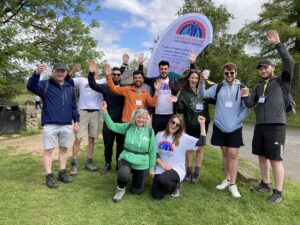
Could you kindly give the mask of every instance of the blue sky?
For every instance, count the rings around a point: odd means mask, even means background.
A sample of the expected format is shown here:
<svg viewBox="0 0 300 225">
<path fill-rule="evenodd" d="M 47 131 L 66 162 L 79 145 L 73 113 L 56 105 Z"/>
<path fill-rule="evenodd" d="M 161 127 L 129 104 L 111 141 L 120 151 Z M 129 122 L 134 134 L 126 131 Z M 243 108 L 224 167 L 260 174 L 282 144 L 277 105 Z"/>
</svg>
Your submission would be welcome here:
<svg viewBox="0 0 300 225">
<path fill-rule="evenodd" d="M 100 28 L 92 29 L 92 34 L 98 43 L 98 47 L 105 53 L 105 58 L 111 65 L 116 66 L 120 65 L 122 61 L 122 55 L 125 51 L 130 55 L 130 59 L 133 60 L 139 52 L 144 52 L 150 59 L 150 52 L 149 48 L 153 46 L 153 41 L 169 24 L 177 18 L 176 14 L 182 5 L 184 0 L 103 0 L 101 3 L 101 12 L 92 15 L 92 18 L 96 20 L 100 23 Z M 235 19 L 231 21 L 229 30 L 232 34 L 237 31 L 248 21 L 252 21 L 257 18 L 258 13 L 260 12 L 262 3 L 268 0 L 212 0 L 217 5 L 225 5 L 230 13 L 234 15 Z M 91 18 L 83 18 L 88 20 Z"/>
</svg>

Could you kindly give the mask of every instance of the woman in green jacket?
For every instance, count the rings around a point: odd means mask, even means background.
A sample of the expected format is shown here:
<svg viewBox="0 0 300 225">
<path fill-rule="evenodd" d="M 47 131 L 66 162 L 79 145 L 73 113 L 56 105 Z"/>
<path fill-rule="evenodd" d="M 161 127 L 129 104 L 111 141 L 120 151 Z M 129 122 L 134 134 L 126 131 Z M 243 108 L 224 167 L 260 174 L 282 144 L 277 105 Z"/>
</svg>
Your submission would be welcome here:
<svg viewBox="0 0 300 225">
<path fill-rule="evenodd" d="M 183 85 L 178 97 L 177 106 L 177 112 L 184 115 L 184 119 L 186 126 L 186 133 L 191 136 L 199 138 L 199 131 L 200 127 L 197 119 L 199 115 L 204 116 L 206 120 L 205 125 L 206 131 L 207 133 L 209 123 L 210 121 L 208 104 L 208 100 L 204 100 L 198 91 L 198 85 L 201 77 L 199 73 L 195 71 L 190 71 L 188 75 L 184 79 Z M 197 182 L 200 173 L 202 162 L 203 156 L 203 152 L 201 147 L 196 152 L 196 165 L 194 173 L 192 171 L 193 151 L 187 151 L 187 169 L 186 175 L 184 180 L 193 183 Z"/>
<path fill-rule="evenodd" d="M 104 119 L 108 128 L 117 133 L 124 134 L 125 138 L 124 149 L 120 155 L 118 161 L 118 171 L 117 184 L 118 182 L 117 190 L 113 198 L 113 202 L 120 202 L 125 192 L 125 187 L 129 180 L 131 172 L 132 174 L 132 183 L 131 192 L 134 194 L 141 194 L 143 190 L 145 174 L 148 169 L 152 178 L 155 174 L 154 172 L 156 161 L 156 148 L 154 132 L 150 126 L 151 120 L 148 111 L 138 107 L 132 114 L 130 123 L 114 123 L 107 112 L 107 106 L 105 101 L 102 102 L 102 111 L 104 114 Z"/>
</svg>

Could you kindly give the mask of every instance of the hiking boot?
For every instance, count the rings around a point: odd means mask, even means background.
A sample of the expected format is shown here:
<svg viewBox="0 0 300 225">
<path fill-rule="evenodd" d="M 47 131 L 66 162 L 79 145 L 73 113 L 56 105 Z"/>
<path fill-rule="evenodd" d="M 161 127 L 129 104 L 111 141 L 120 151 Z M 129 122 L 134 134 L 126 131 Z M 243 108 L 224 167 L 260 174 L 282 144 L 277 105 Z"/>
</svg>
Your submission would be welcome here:
<svg viewBox="0 0 300 225">
<path fill-rule="evenodd" d="M 50 173 L 46 175 L 46 186 L 51 189 L 53 188 L 57 188 L 58 186 L 58 184 L 55 179 L 52 173 Z"/>
<path fill-rule="evenodd" d="M 230 184 L 230 180 L 229 182 L 226 178 L 225 180 L 223 180 L 221 184 L 220 184 L 215 187 L 219 190 L 223 190 L 229 186 Z"/>
<path fill-rule="evenodd" d="M 275 189 L 273 189 L 273 193 L 271 197 L 269 199 L 269 203 L 272 204 L 276 204 L 280 203 L 283 199 L 282 192 Z"/>
<path fill-rule="evenodd" d="M 234 198 L 240 198 L 241 196 L 237 188 L 236 184 L 233 184 L 229 186 L 229 190 Z"/>
<path fill-rule="evenodd" d="M 77 161 L 76 160 L 72 160 L 71 163 L 71 168 L 70 175 L 72 176 L 76 176 L 78 172 Z"/>
<path fill-rule="evenodd" d="M 180 196 L 181 188 L 181 184 L 179 183 L 177 183 L 177 186 L 173 192 L 172 191 L 171 197 L 176 198 Z"/>
<path fill-rule="evenodd" d="M 184 178 L 184 181 L 189 182 L 191 181 L 192 175 L 191 173 L 187 173 Z"/>
<path fill-rule="evenodd" d="M 68 183 L 72 182 L 72 180 L 67 174 L 65 169 L 61 170 L 58 174 L 58 178 L 57 179 L 58 181 L 62 181 L 64 183 Z"/>
<path fill-rule="evenodd" d="M 107 163 L 106 163 L 102 170 L 101 170 L 100 174 L 103 175 L 105 174 L 111 170 L 111 165 Z"/>
<path fill-rule="evenodd" d="M 266 183 L 262 180 L 261 181 L 257 186 L 256 186 L 250 189 L 252 192 L 270 192 L 272 189 L 270 184 Z"/>
<path fill-rule="evenodd" d="M 98 167 L 94 165 L 93 166 L 92 159 L 87 159 L 85 167 L 87 170 L 95 172 L 96 171 L 98 171 Z"/>
<path fill-rule="evenodd" d="M 123 197 L 125 193 L 125 188 L 122 189 L 117 186 L 117 190 L 113 198 L 113 201 L 116 203 L 122 200 Z"/>
<path fill-rule="evenodd" d="M 198 174 L 194 173 L 191 178 L 191 183 L 194 184 L 198 182 L 199 176 Z"/>
</svg>

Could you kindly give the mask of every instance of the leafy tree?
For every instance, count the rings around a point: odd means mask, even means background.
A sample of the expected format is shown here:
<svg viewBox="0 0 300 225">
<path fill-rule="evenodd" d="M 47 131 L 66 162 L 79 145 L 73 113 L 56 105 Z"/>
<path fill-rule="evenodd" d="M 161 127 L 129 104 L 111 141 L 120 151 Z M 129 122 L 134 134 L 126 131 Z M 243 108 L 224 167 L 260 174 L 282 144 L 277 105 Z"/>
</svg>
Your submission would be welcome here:
<svg viewBox="0 0 300 225">
<path fill-rule="evenodd" d="M 292 90 L 294 93 L 299 92 L 299 73 L 300 51 L 300 0 L 270 0 L 270 1 L 262 5 L 262 11 L 257 20 L 247 25 L 241 30 L 248 38 L 248 43 L 260 47 L 261 49 L 260 57 L 266 57 L 276 59 L 278 59 L 278 55 L 272 46 L 270 46 L 266 40 L 266 31 L 270 29 L 276 29 L 279 33 L 282 42 L 286 44 L 290 52 L 293 56 L 296 62 L 296 66 L 294 75 L 294 79 L 292 81 Z"/>
<path fill-rule="evenodd" d="M 22 91 L 24 86 L 24 78 L 29 75 L 32 71 L 28 71 L 28 65 L 42 62 L 52 65 L 57 62 L 63 62 L 70 66 L 74 63 L 81 63 L 85 70 L 91 58 L 102 58 L 102 52 L 96 48 L 97 44 L 95 40 L 91 37 L 91 28 L 99 25 L 94 20 L 89 24 L 84 23 L 80 17 L 84 14 L 90 14 L 95 11 L 100 11 L 99 1 L 93 0 L 82 1 L 78 0 L 65 0 L 61 1 L 53 0 L 34 0 L 30 1 L 24 0 L 15 0 L 13 1 L 4 1 L 0 1 L 0 101 L 7 101 Z"/>
</svg>

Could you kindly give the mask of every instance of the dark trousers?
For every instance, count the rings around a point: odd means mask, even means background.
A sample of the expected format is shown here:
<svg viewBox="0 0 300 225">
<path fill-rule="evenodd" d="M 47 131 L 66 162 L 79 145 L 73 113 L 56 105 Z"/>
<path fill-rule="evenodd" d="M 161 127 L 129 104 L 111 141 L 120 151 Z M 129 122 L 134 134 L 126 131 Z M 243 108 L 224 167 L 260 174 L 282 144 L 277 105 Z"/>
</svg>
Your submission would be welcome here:
<svg viewBox="0 0 300 225">
<path fill-rule="evenodd" d="M 116 139 L 116 162 L 118 162 L 118 160 L 119 156 L 122 151 L 124 146 L 124 142 L 125 138 L 123 134 L 119 134 L 112 131 L 106 126 L 105 121 L 103 124 L 103 130 L 102 134 L 103 134 L 104 147 L 105 147 L 104 151 L 105 161 L 107 164 L 111 164 L 112 161 L 113 149 L 114 140 Z"/>
<path fill-rule="evenodd" d="M 170 192 L 174 191 L 180 181 L 180 178 L 178 174 L 175 170 L 172 169 L 165 172 L 161 174 L 156 174 L 154 177 L 152 185 L 152 190 L 151 190 L 153 198 L 158 200 L 164 198 L 165 195 Z"/>
<path fill-rule="evenodd" d="M 153 114 L 152 119 L 152 126 L 155 133 L 156 134 L 160 131 L 162 131 L 166 129 L 167 124 L 169 120 L 173 115 L 172 114 L 168 115 L 163 115 Z"/>
<path fill-rule="evenodd" d="M 131 168 L 131 164 L 125 160 L 119 160 L 118 163 L 118 177 L 117 181 L 118 183 L 118 187 L 123 189 L 127 184 L 129 180 L 131 174 L 132 172 L 132 183 L 131 192 L 134 194 L 142 194 L 144 186 L 145 176 L 147 170 L 139 170 L 133 169 Z"/>
</svg>

